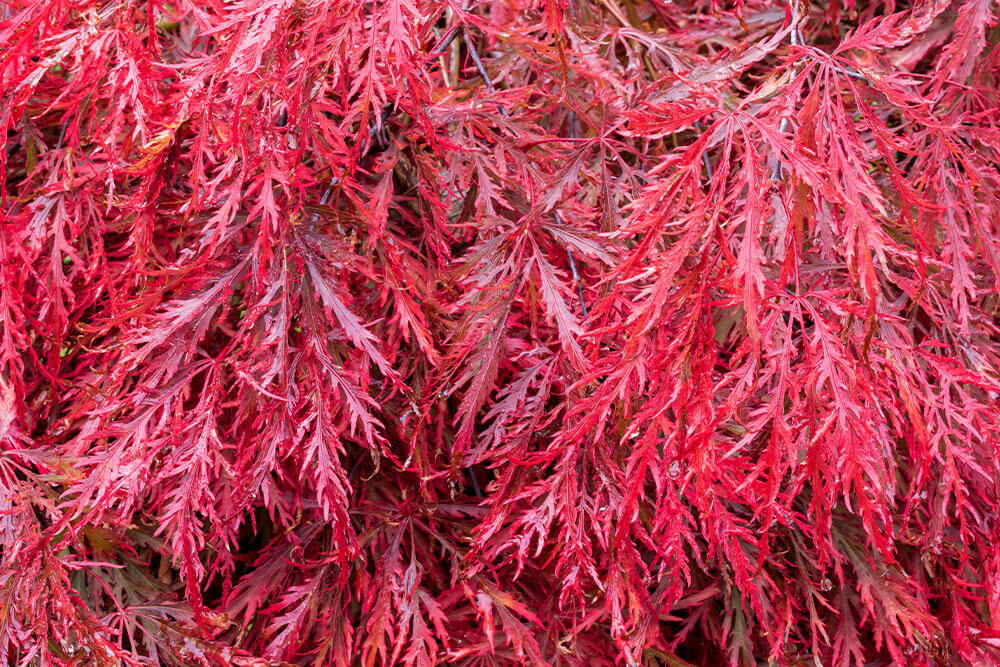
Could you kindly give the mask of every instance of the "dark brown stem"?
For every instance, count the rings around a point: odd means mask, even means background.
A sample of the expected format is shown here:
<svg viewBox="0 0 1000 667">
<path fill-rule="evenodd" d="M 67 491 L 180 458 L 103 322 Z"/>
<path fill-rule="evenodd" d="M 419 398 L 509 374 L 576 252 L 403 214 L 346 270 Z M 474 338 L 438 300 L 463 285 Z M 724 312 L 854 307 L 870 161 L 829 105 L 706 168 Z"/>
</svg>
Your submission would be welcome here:
<svg viewBox="0 0 1000 667">
<path fill-rule="evenodd" d="M 489 88 L 495 90 L 495 86 L 478 54 L 474 41 L 466 30 L 464 31 L 465 39 L 469 54 L 485 84 Z M 508 114 L 503 105 L 498 102 L 497 107 L 502 116 L 508 117 Z"/>
</svg>

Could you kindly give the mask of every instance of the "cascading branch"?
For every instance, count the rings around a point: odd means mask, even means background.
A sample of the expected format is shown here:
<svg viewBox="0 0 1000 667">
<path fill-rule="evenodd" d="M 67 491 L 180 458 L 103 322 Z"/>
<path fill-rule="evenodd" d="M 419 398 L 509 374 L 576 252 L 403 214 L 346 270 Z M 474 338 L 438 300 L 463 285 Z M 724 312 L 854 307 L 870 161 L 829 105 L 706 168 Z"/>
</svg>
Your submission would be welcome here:
<svg viewBox="0 0 1000 667">
<path fill-rule="evenodd" d="M 1000 664 L 1000 11 L 991 0 L 781 2 L 701 0 L 551 0 L 510 3 L 443 0 L 10 1 L 0 5 L 0 392 L 0 663 L 12 665 L 776 665 Z"/>
</svg>

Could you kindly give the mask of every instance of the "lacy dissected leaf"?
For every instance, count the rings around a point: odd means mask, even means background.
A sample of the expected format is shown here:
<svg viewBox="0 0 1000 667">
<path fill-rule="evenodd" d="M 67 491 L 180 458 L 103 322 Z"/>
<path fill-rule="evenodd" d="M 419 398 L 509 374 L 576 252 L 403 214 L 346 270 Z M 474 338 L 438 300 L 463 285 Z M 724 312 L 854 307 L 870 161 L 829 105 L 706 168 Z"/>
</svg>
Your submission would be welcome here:
<svg viewBox="0 0 1000 667">
<path fill-rule="evenodd" d="M 411 665 L 1000 665 L 1000 51 L 996 3 L 985 0 L 806 1 L 792 0 L 527 0 L 523 2 L 247 0 L 216 2 L 18 0 L 0 4 L 0 579 L 0 662 L 12 665 Z"/>
</svg>

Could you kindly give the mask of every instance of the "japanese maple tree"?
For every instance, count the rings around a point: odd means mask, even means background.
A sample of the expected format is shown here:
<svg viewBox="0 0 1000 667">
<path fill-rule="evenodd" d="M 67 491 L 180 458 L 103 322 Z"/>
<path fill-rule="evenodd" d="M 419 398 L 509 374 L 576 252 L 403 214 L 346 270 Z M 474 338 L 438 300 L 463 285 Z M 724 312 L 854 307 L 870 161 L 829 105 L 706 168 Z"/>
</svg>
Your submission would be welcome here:
<svg viewBox="0 0 1000 667">
<path fill-rule="evenodd" d="M 516 0 L 204 0 L 7 0 L 0 4 L 0 607 L 0 663 L 7 665 L 738 665 L 1000 665 L 1000 9 L 990 0 Z"/>
</svg>

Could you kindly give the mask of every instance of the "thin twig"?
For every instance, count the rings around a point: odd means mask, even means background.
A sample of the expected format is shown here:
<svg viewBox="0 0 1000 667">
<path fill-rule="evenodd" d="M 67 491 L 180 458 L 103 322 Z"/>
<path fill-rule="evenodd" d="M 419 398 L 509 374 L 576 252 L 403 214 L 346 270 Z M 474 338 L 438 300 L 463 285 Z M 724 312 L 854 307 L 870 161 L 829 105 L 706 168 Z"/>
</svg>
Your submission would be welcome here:
<svg viewBox="0 0 1000 667">
<path fill-rule="evenodd" d="M 453 85 L 446 63 L 445 55 L 443 52 L 437 55 L 438 64 L 446 87 L 451 88 Z M 437 28 L 433 28 L 435 36 L 439 36 L 439 32 Z M 446 17 L 450 20 L 450 8 L 446 12 Z M 433 58 L 433 51 L 428 54 Z M 453 41 L 453 36 L 449 41 Z"/>
<path fill-rule="evenodd" d="M 485 84 L 489 88 L 495 90 L 495 86 L 479 56 L 478 52 L 472 39 L 467 30 L 463 30 L 469 54 Z M 498 111 L 506 118 L 508 114 L 501 102 L 497 102 Z"/>
<path fill-rule="evenodd" d="M 478 483 L 475 473 L 471 466 L 464 469 L 466 470 L 471 481 L 474 496 L 479 498 L 483 498 L 483 494 Z"/>
<path fill-rule="evenodd" d="M 391 113 L 393 106 L 388 104 L 384 106 L 380 115 L 380 122 L 371 126 L 367 138 L 362 138 L 360 148 L 362 153 L 365 151 L 367 139 L 372 139 L 379 130 L 383 128 Z"/>
<path fill-rule="evenodd" d="M 573 278 L 576 284 L 581 310 L 585 319 L 589 316 L 588 309 L 585 302 L 582 281 L 578 272 L 574 257 L 571 249 L 567 246 L 567 254 Z"/>
<path fill-rule="evenodd" d="M 353 481 L 357 474 L 363 461 L 366 457 L 364 455 L 360 455 L 355 463 L 352 468 L 348 475 L 348 480 Z"/>
<path fill-rule="evenodd" d="M 582 314 L 585 318 L 589 316 L 589 312 L 585 301 L 582 280 L 576 265 L 575 259 L 570 248 L 568 246 L 566 250 L 570 266 L 572 276 L 577 288 L 577 293 Z M 553 211 L 553 215 L 556 221 L 561 226 L 565 225 L 558 212 Z"/>
<path fill-rule="evenodd" d="M 331 180 L 331 184 L 326 190 L 321 198 L 319 203 L 321 206 L 325 205 L 333 191 L 334 187 L 336 187 L 340 181 L 339 177 L 334 176 Z"/>
<path fill-rule="evenodd" d="M 860 73 L 847 70 L 843 69 L 837 65 L 833 65 L 833 69 L 837 72 L 850 78 L 866 82 L 870 82 L 869 81 L 868 77 Z"/>
<path fill-rule="evenodd" d="M 579 302 L 582 314 L 585 319 L 589 316 L 588 309 L 586 305 L 582 283 L 571 248 L 567 246 L 566 251 L 573 279 L 576 285 Z M 571 137 L 576 138 L 581 134 L 580 119 L 573 109 L 569 109 L 568 116 Z M 558 223 L 562 226 L 563 222 L 557 211 L 554 211 L 553 214 Z"/>
<path fill-rule="evenodd" d="M 801 17 L 799 15 L 799 9 L 798 0 L 789 0 L 789 5 L 792 16 L 792 31 L 790 37 L 792 45 L 804 45 L 802 34 L 800 30 Z M 780 160 L 775 159 L 772 171 L 772 181 L 778 181 L 782 175 L 782 164 Z M 790 121 L 789 117 L 783 116 L 779 124 L 779 132 L 784 135 L 788 128 Z M 792 85 L 799 71 L 793 66 L 790 71 L 789 79 L 787 85 Z"/>
<path fill-rule="evenodd" d="M 58 151 L 62 148 L 65 135 L 67 128 L 67 123 L 63 123 L 60 132 L 55 150 Z"/>
<path fill-rule="evenodd" d="M 431 57 L 437 57 L 443 55 L 453 41 L 457 36 L 459 32 L 459 26 L 453 26 L 428 54 Z"/>
<path fill-rule="evenodd" d="M 703 164 L 705 168 L 706 176 L 709 183 L 714 179 L 714 172 L 711 161 L 711 160 L 706 149 L 701 155 Z M 702 133 L 706 131 L 706 129 L 701 122 L 696 121 L 693 126 L 698 132 Z"/>
</svg>

